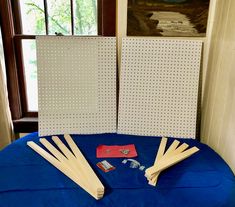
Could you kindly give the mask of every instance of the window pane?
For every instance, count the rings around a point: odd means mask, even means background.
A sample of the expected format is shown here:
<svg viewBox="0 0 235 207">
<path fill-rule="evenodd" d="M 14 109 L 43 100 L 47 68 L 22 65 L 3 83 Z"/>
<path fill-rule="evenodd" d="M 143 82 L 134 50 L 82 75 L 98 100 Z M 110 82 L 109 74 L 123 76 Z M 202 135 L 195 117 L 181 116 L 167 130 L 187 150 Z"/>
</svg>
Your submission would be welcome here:
<svg viewBox="0 0 235 207">
<path fill-rule="evenodd" d="M 44 34 L 46 33 L 45 28 L 45 22 L 44 7 L 43 0 L 19 0 L 20 4 L 21 13 L 22 29 L 23 30 L 22 33 L 24 34 L 28 34 L 32 35 L 37 34 Z"/>
<path fill-rule="evenodd" d="M 78 35 L 96 35 L 98 34 L 97 29 L 97 0 L 73 0 L 74 4 L 74 30 L 75 32 L 74 33 Z"/>
<path fill-rule="evenodd" d="M 49 31 L 49 34 L 61 33 L 64 35 L 72 34 L 71 33 L 71 13 L 70 0 L 47 0 L 48 10 Z"/>
<path fill-rule="evenodd" d="M 38 93 L 37 78 L 37 74 L 36 55 L 36 45 L 35 40 L 22 40 L 23 57 L 25 74 L 26 88 L 27 95 L 28 109 L 30 111 L 38 111 Z"/>
</svg>

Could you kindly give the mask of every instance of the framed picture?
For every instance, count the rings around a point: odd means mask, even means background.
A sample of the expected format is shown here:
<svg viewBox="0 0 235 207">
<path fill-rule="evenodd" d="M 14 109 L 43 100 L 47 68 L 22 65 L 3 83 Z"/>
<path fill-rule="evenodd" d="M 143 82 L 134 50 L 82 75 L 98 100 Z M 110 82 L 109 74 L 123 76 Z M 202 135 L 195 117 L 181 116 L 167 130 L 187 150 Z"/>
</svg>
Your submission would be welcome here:
<svg viewBox="0 0 235 207">
<path fill-rule="evenodd" d="M 201 37 L 206 36 L 207 21 L 208 17 L 209 1 L 211 0 L 128 0 L 127 29 L 127 36 L 152 36 L 187 37 Z"/>
</svg>

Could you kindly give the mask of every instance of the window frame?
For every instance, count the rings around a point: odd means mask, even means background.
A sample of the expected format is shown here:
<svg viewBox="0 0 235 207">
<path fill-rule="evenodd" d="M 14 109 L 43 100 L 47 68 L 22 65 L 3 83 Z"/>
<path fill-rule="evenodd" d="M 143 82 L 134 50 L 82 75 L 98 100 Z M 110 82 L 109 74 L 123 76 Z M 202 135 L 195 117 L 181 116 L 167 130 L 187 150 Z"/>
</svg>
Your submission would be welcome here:
<svg viewBox="0 0 235 207">
<path fill-rule="evenodd" d="M 27 102 L 27 98 L 23 59 L 22 46 L 21 41 L 24 39 L 35 39 L 35 35 L 22 35 L 22 29 L 20 11 L 19 0 L 4 0 L 0 2 L 0 22 L 2 33 L 4 51 L 6 68 L 7 81 L 8 95 L 11 113 L 13 121 L 15 133 L 28 132 L 38 131 L 38 112 L 33 112 L 28 110 Z M 97 0 L 98 10 L 98 36 L 115 36 L 116 22 L 116 0 Z M 72 28 L 74 23 L 71 20 Z"/>
</svg>

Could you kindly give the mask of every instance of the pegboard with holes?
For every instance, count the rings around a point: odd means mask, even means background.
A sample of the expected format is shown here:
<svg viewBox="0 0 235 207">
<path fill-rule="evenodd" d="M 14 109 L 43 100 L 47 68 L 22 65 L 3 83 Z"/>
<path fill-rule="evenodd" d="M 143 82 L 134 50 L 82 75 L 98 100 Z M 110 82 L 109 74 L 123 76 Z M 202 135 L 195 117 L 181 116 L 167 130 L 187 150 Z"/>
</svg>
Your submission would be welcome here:
<svg viewBox="0 0 235 207">
<path fill-rule="evenodd" d="M 118 133 L 151 136 L 163 136 L 183 138 L 195 138 L 197 109 L 198 88 L 202 42 L 195 40 L 184 40 L 133 38 L 123 38 L 122 47 L 121 73 L 119 101 L 118 126 Z"/>
<path fill-rule="evenodd" d="M 59 134 L 86 134 L 99 133 L 116 132 L 116 39 L 109 37 L 61 37 L 55 37 L 41 36 L 36 38 L 37 52 L 38 79 L 39 93 L 39 132 L 40 136 Z"/>
</svg>

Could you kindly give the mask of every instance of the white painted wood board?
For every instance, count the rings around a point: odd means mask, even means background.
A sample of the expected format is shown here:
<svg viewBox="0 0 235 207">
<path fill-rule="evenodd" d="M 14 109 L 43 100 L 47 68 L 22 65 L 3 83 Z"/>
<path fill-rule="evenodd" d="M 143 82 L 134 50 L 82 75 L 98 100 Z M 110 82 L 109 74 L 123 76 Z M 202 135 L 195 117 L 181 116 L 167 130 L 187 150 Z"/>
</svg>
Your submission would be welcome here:
<svg viewBox="0 0 235 207">
<path fill-rule="evenodd" d="M 39 132 L 40 136 L 58 134 L 84 134 L 116 132 L 116 38 L 108 37 L 74 37 L 70 36 L 56 37 L 40 36 L 36 38 L 37 52 L 38 79 L 39 91 Z"/>
<path fill-rule="evenodd" d="M 201 60 L 202 41 L 198 40 L 186 40 L 147 38 L 134 38 L 123 38 L 122 43 L 121 77 L 120 84 L 119 104 L 118 125 L 118 133 L 151 136 L 162 136 L 182 138 L 195 138 L 197 109 L 198 91 L 199 75 Z"/>
</svg>

